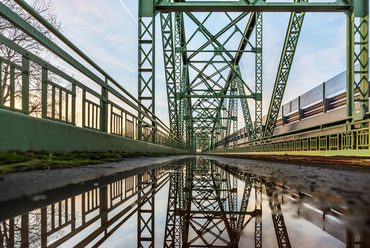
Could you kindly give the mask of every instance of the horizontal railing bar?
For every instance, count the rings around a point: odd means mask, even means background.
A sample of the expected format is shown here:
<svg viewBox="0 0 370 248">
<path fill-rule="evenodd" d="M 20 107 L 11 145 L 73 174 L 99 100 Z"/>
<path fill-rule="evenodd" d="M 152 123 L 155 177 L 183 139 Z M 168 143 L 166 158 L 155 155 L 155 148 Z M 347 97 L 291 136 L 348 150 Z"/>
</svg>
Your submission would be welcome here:
<svg viewBox="0 0 370 248">
<path fill-rule="evenodd" d="M 51 64 L 45 61 L 32 53 L 27 51 L 27 50 L 15 43 L 5 37 L 1 35 L 0 36 L 0 42 L 12 49 L 16 51 L 24 56 L 28 57 L 29 59 L 46 68 L 59 76 L 80 88 L 97 97 L 100 98 L 101 96 L 100 94 L 89 88 L 64 72 L 57 68 Z"/>
<path fill-rule="evenodd" d="M 98 71 L 106 78 L 127 95 L 144 110 L 141 109 L 132 104 L 131 108 L 132 107 L 145 116 L 151 119 L 151 115 L 160 123 L 164 126 L 167 126 L 159 119 L 149 110 L 125 89 L 107 73 L 101 68 L 84 53 L 68 39 L 58 30 L 46 20 L 30 6 L 26 2 L 22 0 L 14 0 L 19 5 L 53 34 L 64 43 L 77 54 L 87 62 L 95 69 Z M 91 73 L 90 71 L 77 61 L 67 54 L 60 48 L 54 44 L 57 48 L 61 50 L 72 59 L 65 62 L 74 61 L 85 69 L 81 72 L 85 74 L 84 71 Z M 99 80 L 96 82 L 100 82 L 103 87 L 108 87 L 103 80 Z M 121 99 L 131 106 L 131 102 L 126 99 Z M 79 68 L 73 65 L 72 66 L 78 69 Z M 55 51 L 52 48 L 51 51 Z M 168 132 L 169 130 L 168 126 L 167 128 Z"/>
<path fill-rule="evenodd" d="M 21 18 L 2 3 L 0 1 L 0 15 L 25 32 L 49 50 L 51 51 L 61 58 L 69 64 L 94 81 L 103 87 L 108 88 L 107 83 L 92 72 L 71 56 L 57 45 L 47 38 L 41 33 L 24 20 Z M 153 118 L 148 114 L 152 113 L 149 110 L 130 94 L 120 85 L 116 81 L 103 71 L 103 73 L 96 68 L 94 68 L 103 74 L 110 81 L 117 87 L 121 90 L 136 102 L 141 108 L 135 105 L 130 101 L 126 97 L 122 99 L 124 102 L 151 120 Z M 33 17 L 39 21 L 43 19 L 43 21 L 47 23 L 45 19 L 38 15 L 38 13 L 32 9 L 29 5 L 23 2 L 22 7 L 24 7 L 23 4 L 28 6 L 32 10 L 30 14 L 35 13 L 40 17 L 36 18 L 34 15 Z M 75 51 L 80 56 L 85 59 L 84 57 L 89 58 L 85 55 L 80 54 Z M 157 119 L 161 124 L 165 126 L 163 122 Z M 52 28 L 51 30 L 56 29 L 49 24 Z M 59 38 L 56 34 L 50 31 Z M 62 35 L 66 40 L 66 38 Z"/>
<path fill-rule="evenodd" d="M 0 56 L 0 61 L 3 62 L 11 67 L 12 67 L 23 72 L 24 74 L 24 69 L 23 67 L 8 60 L 7 59 Z"/>
</svg>

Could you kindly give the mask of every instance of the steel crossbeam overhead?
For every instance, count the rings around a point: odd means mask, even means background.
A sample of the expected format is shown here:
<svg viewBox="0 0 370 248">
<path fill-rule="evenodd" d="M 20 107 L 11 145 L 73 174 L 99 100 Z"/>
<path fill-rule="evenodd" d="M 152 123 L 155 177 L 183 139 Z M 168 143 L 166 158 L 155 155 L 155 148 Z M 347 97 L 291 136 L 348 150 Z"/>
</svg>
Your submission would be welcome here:
<svg viewBox="0 0 370 248">
<path fill-rule="evenodd" d="M 305 12 L 297 13 L 292 12 L 290 18 L 286 35 L 284 45 L 282 52 L 275 82 L 274 88 L 271 99 L 269 110 L 267 116 L 265 127 L 263 134 L 263 136 L 268 136 L 273 135 L 282 101 L 286 87 L 289 75 L 293 61 L 295 53 L 305 14 Z M 309 0 L 295 0 L 296 3 L 304 3 Z"/>
<path fill-rule="evenodd" d="M 252 1 L 247 0 L 231 1 L 215 1 L 211 2 L 199 1 L 190 1 L 172 2 L 169 0 L 157 0 L 155 7 L 155 11 L 166 12 L 230 12 L 343 12 L 349 10 L 351 6 L 350 2 L 338 0 L 334 2 L 307 3 L 303 2 L 299 3 L 279 2 L 266 2 L 262 0 Z"/>
</svg>

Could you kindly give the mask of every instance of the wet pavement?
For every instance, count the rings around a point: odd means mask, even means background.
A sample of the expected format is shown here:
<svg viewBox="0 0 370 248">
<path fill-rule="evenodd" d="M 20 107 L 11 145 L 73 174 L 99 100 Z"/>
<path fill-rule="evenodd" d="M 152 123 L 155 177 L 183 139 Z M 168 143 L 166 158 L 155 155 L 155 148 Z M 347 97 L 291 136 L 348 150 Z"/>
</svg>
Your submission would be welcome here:
<svg viewBox="0 0 370 248">
<path fill-rule="evenodd" d="M 171 159 L 160 159 L 154 164 L 141 163 L 142 167 L 132 165 L 120 170 L 117 165 L 104 165 L 102 171 L 110 168 L 114 172 L 85 176 L 85 180 L 74 180 L 58 187 L 45 185 L 45 190 L 40 184 L 37 189 L 0 201 L 0 247 L 269 247 L 369 247 L 369 193 L 370 173 L 348 172 L 305 166 L 278 164 L 241 159 L 210 157 L 205 156 L 197 157 L 184 156 Z M 9 179 L 5 177 L 0 186 L 3 191 Z"/>
</svg>

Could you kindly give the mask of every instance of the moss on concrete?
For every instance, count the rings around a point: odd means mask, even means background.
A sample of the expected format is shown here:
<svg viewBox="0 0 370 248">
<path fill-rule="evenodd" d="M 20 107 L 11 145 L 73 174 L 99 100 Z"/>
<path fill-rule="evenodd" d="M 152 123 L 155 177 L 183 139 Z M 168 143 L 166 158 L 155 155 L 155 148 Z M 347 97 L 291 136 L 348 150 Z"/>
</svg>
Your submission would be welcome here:
<svg viewBox="0 0 370 248">
<path fill-rule="evenodd" d="M 170 155 L 166 153 L 76 153 L 54 154 L 36 154 L 32 152 L 26 152 L 25 154 L 15 153 L 0 153 L 0 173 L 9 173 L 23 171 L 55 169 L 66 168 L 84 165 L 99 164 L 107 162 L 119 162 L 126 158 L 142 156 L 153 157 L 164 157 Z"/>
</svg>

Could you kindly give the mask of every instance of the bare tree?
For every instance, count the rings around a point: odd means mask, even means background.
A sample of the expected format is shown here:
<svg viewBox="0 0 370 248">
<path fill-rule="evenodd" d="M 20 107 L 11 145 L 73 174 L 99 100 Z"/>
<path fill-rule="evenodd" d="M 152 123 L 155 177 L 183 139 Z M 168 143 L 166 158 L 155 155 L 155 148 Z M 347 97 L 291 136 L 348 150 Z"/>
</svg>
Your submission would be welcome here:
<svg viewBox="0 0 370 248">
<path fill-rule="evenodd" d="M 40 44 L 21 30 L 15 27 L 8 21 L 0 17 L 0 34 L 6 37 L 27 50 L 37 55 L 42 55 L 43 58 L 53 56 L 51 52 L 50 52 Z M 41 78 L 41 67 L 32 61 L 30 62 L 29 77 L 30 88 L 29 95 L 29 113 L 35 116 L 40 116 L 41 112 L 41 87 L 42 83 Z M 53 3 L 49 0 L 32 0 L 30 5 L 57 29 L 62 31 L 61 23 L 58 20 L 55 12 Z M 48 38 L 52 40 L 54 39 L 53 35 L 44 27 L 14 2 L 11 0 L 0 0 L 0 1 L 11 9 L 40 32 Z M 12 96 L 10 86 L 10 66 L 4 63 L 1 68 L 2 72 L 1 85 L 3 94 L 0 98 L 3 106 L 9 105 Z M 4 45 L 0 45 L 0 56 L 18 65 L 22 65 L 22 56 L 12 49 Z M 22 72 L 15 70 L 15 83 L 14 98 L 20 103 L 22 96 Z"/>
</svg>

